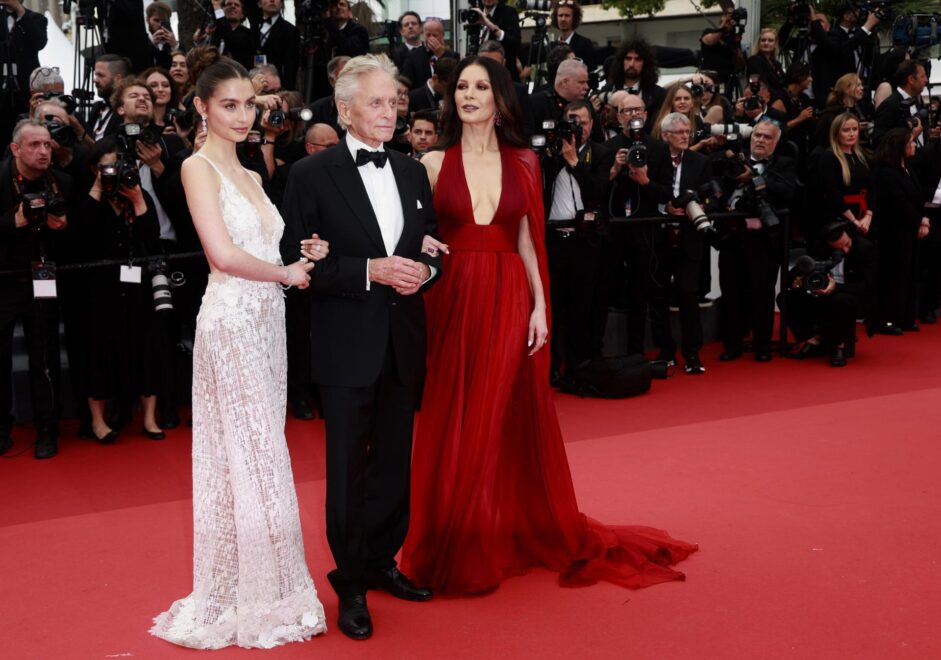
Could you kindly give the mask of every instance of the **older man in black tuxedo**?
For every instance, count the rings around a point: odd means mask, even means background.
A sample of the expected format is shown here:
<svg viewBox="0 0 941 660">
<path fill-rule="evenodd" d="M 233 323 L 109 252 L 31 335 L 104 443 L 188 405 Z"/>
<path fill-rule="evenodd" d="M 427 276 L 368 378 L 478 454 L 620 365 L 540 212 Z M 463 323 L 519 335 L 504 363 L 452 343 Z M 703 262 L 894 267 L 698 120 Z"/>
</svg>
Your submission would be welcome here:
<svg viewBox="0 0 941 660">
<path fill-rule="evenodd" d="M 373 633 L 365 592 L 370 588 L 383 588 L 402 600 L 430 600 L 431 590 L 418 588 L 396 568 L 395 556 L 405 539 L 409 517 L 409 483 L 413 414 L 419 402 L 425 371 L 425 314 L 421 291 L 434 280 L 441 261 L 422 252 L 423 237 L 436 231 L 436 221 L 430 184 L 421 164 L 404 154 L 384 150 L 383 144 L 392 139 L 397 116 L 397 91 L 394 66 L 384 55 L 351 58 L 337 81 L 335 95 L 341 122 L 348 132 L 339 145 L 303 159 L 292 167 L 284 200 L 285 235 L 281 250 L 286 261 L 298 259 L 300 240 L 316 233 L 330 242 L 330 256 L 318 262 L 311 274 L 311 329 L 313 378 L 320 386 L 327 438 L 327 536 L 337 567 L 327 576 L 339 597 L 339 628 L 353 639 L 366 639 Z"/>
</svg>

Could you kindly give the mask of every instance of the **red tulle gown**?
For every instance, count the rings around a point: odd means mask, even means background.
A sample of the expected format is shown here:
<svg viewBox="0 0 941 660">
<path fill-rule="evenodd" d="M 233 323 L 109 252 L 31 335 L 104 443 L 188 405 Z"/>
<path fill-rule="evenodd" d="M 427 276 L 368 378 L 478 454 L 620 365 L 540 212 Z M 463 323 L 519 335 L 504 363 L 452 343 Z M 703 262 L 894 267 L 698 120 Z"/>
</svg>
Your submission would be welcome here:
<svg viewBox="0 0 941 660">
<path fill-rule="evenodd" d="M 446 152 L 434 197 L 441 237 L 449 246 L 442 278 L 427 295 L 428 327 L 428 376 L 416 433 L 413 463 L 410 531 L 403 551 L 404 566 L 418 583 L 449 594 L 475 594 L 495 589 L 503 579 L 536 566 L 559 571 L 561 584 L 580 587 L 604 579 L 633 589 L 685 577 L 668 566 L 695 552 L 697 546 L 674 539 L 661 530 L 640 526 L 608 527 L 579 513 L 548 378 L 549 356 L 548 347 L 529 358 L 526 343 L 533 298 L 517 246 L 521 218 L 528 217 L 548 300 L 539 168 L 532 151 L 502 147 L 502 194 L 491 225 L 475 225 L 459 144 Z"/>
</svg>

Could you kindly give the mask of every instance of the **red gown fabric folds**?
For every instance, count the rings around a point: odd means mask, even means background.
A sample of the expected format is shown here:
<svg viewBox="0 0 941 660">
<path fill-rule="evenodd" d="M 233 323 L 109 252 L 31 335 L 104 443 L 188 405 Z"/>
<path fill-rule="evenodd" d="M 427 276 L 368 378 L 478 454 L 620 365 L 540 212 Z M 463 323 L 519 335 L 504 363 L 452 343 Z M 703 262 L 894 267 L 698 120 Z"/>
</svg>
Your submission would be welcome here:
<svg viewBox="0 0 941 660">
<path fill-rule="evenodd" d="M 605 526 L 579 512 L 548 380 L 549 356 L 547 347 L 529 358 L 526 342 L 533 297 L 517 247 L 520 222 L 528 217 L 547 301 L 548 287 L 539 166 L 532 151 L 501 146 L 502 193 L 492 224 L 475 225 L 459 144 L 446 152 L 434 197 L 441 237 L 449 246 L 441 280 L 427 293 L 428 343 L 428 375 L 416 431 L 412 473 L 411 521 L 402 564 L 417 582 L 448 594 L 473 594 L 494 590 L 503 579 L 537 566 L 557 571 L 564 586 L 585 586 L 604 579 L 633 589 L 685 577 L 669 566 L 689 556 L 698 546 L 673 539 L 661 530 L 639 526 Z"/>
</svg>

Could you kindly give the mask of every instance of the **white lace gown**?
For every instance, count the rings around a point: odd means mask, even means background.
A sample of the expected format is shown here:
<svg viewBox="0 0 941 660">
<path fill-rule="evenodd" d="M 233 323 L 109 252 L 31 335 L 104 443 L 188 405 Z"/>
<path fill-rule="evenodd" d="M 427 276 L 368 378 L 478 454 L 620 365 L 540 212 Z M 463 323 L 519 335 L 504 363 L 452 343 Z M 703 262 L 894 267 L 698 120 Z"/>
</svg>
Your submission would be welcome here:
<svg viewBox="0 0 941 660">
<path fill-rule="evenodd" d="M 306 565 L 294 481 L 284 432 L 286 400 L 286 347 L 283 293 L 277 283 L 255 282 L 219 273 L 211 275 L 199 312 L 193 357 L 193 451 L 194 573 L 193 592 L 155 618 L 151 634 L 188 648 L 215 649 L 233 645 L 264 648 L 306 639 L 326 631 L 323 608 Z M 274 205 L 265 198 L 265 216 L 206 158 L 221 176 L 220 203 L 224 222 L 234 244 L 263 261 L 280 264 L 279 244 L 284 224 Z"/>
</svg>

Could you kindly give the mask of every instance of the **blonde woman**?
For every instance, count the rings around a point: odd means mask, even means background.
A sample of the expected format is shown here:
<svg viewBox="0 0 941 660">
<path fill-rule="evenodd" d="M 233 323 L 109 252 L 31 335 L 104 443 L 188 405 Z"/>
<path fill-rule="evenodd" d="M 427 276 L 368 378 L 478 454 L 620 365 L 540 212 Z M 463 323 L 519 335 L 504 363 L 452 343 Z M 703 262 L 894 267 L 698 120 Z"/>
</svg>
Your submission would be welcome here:
<svg viewBox="0 0 941 660">
<path fill-rule="evenodd" d="M 854 114 L 842 113 L 835 118 L 830 128 L 830 148 L 821 156 L 819 167 L 823 198 L 824 224 L 840 219 L 844 219 L 854 224 L 860 233 L 868 234 L 872 219 L 871 205 L 868 199 L 871 186 L 871 175 L 866 157 L 860 145 L 860 122 Z"/>
<path fill-rule="evenodd" d="M 843 113 L 849 113 L 855 116 L 862 122 L 861 128 L 864 132 L 868 125 L 861 102 L 864 97 L 864 86 L 858 75 L 854 73 L 849 73 L 840 77 L 835 83 L 826 100 L 826 105 L 819 118 L 816 137 L 819 145 L 825 147 L 830 145 L 830 127 L 836 117 Z"/>
<path fill-rule="evenodd" d="M 785 90 L 784 78 L 785 72 L 778 58 L 778 52 L 777 31 L 772 28 L 763 28 L 759 34 L 759 38 L 753 49 L 752 54 L 746 62 L 746 71 L 748 76 L 756 75 L 767 84 L 772 91 L 772 96 L 777 96 Z"/>
</svg>

